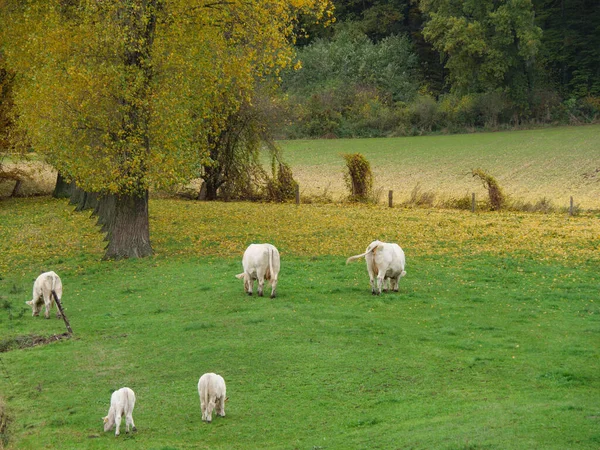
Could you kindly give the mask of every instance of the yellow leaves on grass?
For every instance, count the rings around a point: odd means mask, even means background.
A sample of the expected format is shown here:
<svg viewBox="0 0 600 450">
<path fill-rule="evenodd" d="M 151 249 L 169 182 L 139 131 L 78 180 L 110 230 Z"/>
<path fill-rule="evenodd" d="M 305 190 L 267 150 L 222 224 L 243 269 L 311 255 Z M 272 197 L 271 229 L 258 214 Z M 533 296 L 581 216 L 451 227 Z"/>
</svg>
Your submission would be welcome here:
<svg viewBox="0 0 600 450">
<path fill-rule="evenodd" d="M 268 242 L 277 245 L 283 257 L 338 256 L 342 258 L 362 252 L 374 238 L 397 243 L 406 251 L 408 270 L 413 259 L 429 255 L 449 255 L 458 257 L 487 254 L 500 256 L 519 255 L 540 260 L 558 260 L 568 264 L 600 262 L 600 221 L 591 215 L 572 218 L 560 214 L 494 213 L 473 214 L 465 211 L 428 209 L 404 209 L 362 205 L 310 205 L 206 202 L 154 198 L 150 203 L 150 225 L 153 248 L 160 258 L 213 256 L 240 258 L 249 243 Z M 0 275 L 11 274 L 19 276 L 48 267 L 75 271 L 82 260 L 100 261 L 104 247 L 103 236 L 87 212 L 77 213 L 67 201 L 43 198 L 0 201 Z"/>
<path fill-rule="evenodd" d="M 346 256 L 362 252 L 373 239 L 396 242 L 405 249 L 408 258 L 423 255 L 448 254 L 459 255 L 485 253 L 498 255 L 525 253 L 540 259 L 560 259 L 573 261 L 595 259 L 600 259 L 600 223 L 593 217 L 570 218 L 561 214 L 501 213 L 487 213 L 473 214 L 465 211 L 430 209 L 392 209 L 379 206 L 314 205 L 236 203 L 202 203 L 174 200 L 157 200 L 151 202 L 150 208 L 154 219 L 151 223 L 153 246 L 158 253 L 167 254 L 176 247 L 179 253 L 195 255 L 232 256 L 241 254 L 250 242 L 270 242 L 277 246 L 283 254 L 302 256 L 329 255 Z"/>
</svg>

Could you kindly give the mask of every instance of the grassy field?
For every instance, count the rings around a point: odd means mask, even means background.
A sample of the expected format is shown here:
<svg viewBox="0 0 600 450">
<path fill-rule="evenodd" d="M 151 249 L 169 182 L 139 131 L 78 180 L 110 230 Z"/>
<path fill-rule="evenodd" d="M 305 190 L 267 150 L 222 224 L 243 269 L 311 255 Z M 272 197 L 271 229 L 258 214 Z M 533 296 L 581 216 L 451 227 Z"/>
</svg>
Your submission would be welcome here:
<svg viewBox="0 0 600 450">
<path fill-rule="evenodd" d="M 475 192 L 482 199 L 486 194 L 482 186 L 471 175 L 471 169 L 481 168 L 496 177 L 503 189 L 515 200 L 535 202 L 545 198 L 557 206 L 568 206 L 570 195 L 584 209 L 600 209 L 600 125 L 580 127 L 564 127 L 511 132 L 372 139 L 305 140 L 283 142 L 284 159 L 289 162 L 305 196 L 318 196 L 326 193 L 335 200 L 347 195 L 342 176 L 344 164 L 341 154 L 361 152 L 370 162 L 375 176 L 375 187 L 383 193 L 382 200 L 387 201 L 387 190 L 393 190 L 396 201 L 406 201 L 417 185 L 422 192 L 432 192 L 438 201 Z"/>
<path fill-rule="evenodd" d="M 9 351 L 0 354 L 0 392 L 11 420 L 6 433 L 8 449 L 109 449 L 114 447 L 163 450 L 186 449 L 596 449 L 600 447 L 600 216 L 591 213 L 573 217 L 558 214 L 492 213 L 338 205 L 288 205 L 152 200 L 150 206 L 152 239 L 157 256 L 140 261 L 100 262 L 103 243 L 87 213 L 75 213 L 66 201 L 37 198 L 0 201 L 0 341 Z M 62 321 L 33 318 L 23 308 L 39 270 L 56 270 L 64 280 L 64 303 L 76 337 L 33 348 L 15 349 L 24 336 L 62 334 Z M 373 238 L 399 242 L 407 254 L 407 273 L 397 294 L 371 295 L 364 263 L 345 264 L 345 257 L 362 252 Z M 246 297 L 235 275 L 241 271 L 241 253 L 250 242 L 272 241 L 282 252 L 282 266 L 277 299 Z M 139 432 L 118 438 L 102 431 L 101 417 L 107 413 L 111 391 L 123 386 L 130 386 L 138 396 L 134 417 Z M 202 372 L 219 372 L 228 383 L 227 417 L 202 424 L 196 385 Z"/>
</svg>

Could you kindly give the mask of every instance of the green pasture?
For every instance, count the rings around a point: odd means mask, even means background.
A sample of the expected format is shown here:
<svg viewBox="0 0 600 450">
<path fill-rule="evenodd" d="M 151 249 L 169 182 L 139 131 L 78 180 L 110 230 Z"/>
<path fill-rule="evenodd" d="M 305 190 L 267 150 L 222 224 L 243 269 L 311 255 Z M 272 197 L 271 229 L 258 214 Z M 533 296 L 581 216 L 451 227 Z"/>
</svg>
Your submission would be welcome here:
<svg viewBox="0 0 600 450">
<path fill-rule="evenodd" d="M 437 202 L 475 192 L 482 198 L 486 194 L 482 186 L 471 175 L 471 169 L 481 168 L 496 177 L 503 189 L 515 201 L 536 202 L 545 198 L 558 207 L 568 206 L 571 195 L 583 209 L 600 209 L 600 125 L 575 127 L 562 127 L 506 132 L 370 139 L 304 140 L 282 142 L 284 158 L 290 165 L 305 197 L 317 197 L 324 194 L 334 199 L 349 195 L 343 182 L 344 162 L 340 155 L 347 153 L 361 153 L 370 161 L 375 177 L 375 188 L 381 191 L 381 201 L 387 201 L 387 190 L 393 190 L 396 201 L 406 201 L 414 189 L 435 194 Z"/>
<path fill-rule="evenodd" d="M 600 445 L 600 274 L 600 226 L 597 214 L 574 217 L 541 214 L 485 213 L 336 205 L 288 205 L 151 200 L 151 234 L 157 256 L 143 260 L 101 262 L 103 241 L 86 213 L 75 213 L 66 201 L 38 198 L 0 202 L 0 342 L 6 351 L 0 354 L 0 389 L 10 421 L 4 437 L 8 449 L 315 449 L 597 449 Z M 407 255 L 407 276 L 401 281 L 400 292 L 371 296 L 364 262 L 345 265 L 345 257 L 362 252 L 374 237 L 400 242 Z M 71 339 L 19 350 L 32 335 L 48 336 L 65 332 L 59 319 L 32 318 L 23 303 L 30 298 L 32 282 L 41 270 L 55 269 L 63 278 L 66 310 L 75 334 Z M 283 251 L 277 299 L 246 296 L 235 274 L 241 272 L 241 254 L 248 243 L 270 241 Z M 101 429 L 113 389 L 129 385 L 138 395 L 133 417 L 139 432 L 117 438 Z M 198 377 L 209 370 L 223 375 L 228 386 L 227 416 L 202 423 L 197 388 Z"/>
</svg>

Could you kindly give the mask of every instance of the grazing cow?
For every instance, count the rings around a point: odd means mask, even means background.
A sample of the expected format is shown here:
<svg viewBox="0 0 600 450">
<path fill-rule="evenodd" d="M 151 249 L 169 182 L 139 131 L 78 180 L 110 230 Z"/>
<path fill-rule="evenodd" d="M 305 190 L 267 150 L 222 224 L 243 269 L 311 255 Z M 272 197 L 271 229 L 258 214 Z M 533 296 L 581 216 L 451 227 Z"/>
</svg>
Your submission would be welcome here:
<svg viewBox="0 0 600 450">
<path fill-rule="evenodd" d="M 49 317 L 50 310 L 55 302 L 53 295 L 53 292 L 60 301 L 62 297 L 62 283 L 60 278 L 54 271 L 49 271 L 38 276 L 34 283 L 33 290 L 33 297 L 31 301 L 27 301 L 26 304 L 32 306 L 32 316 L 38 316 L 43 304 L 45 305 L 45 318 L 48 319 Z M 62 318 L 60 311 L 59 309 L 57 312 L 57 317 Z"/>
<path fill-rule="evenodd" d="M 134 391 L 127 387 L 122 388 L 113 392 L 111 396 L 111 404 L 107 416 L 103 418 L 105 432 L 111 430 L 116 424 L 115 436 L 119 436 L 120 432 L 121 417 L 125 414 L 126 426 L 126 433 L 129 433 L 130 425 L 132 426 L 132 431 L 137 431 L 133 419 L 132 414 L 136 399 Z"/>
<path fill-rule="evenodd" d="M 400 278 L 406 275 L 405 266 L 405 256 L 403 251 L 396 243 L 386 243 L 376 240 L 369 244 L 365 253 L 348 258 L 346 264 L 364 256 L 366 261 L 373 295 L 379 295 L 386 279 L 388 280 L 388 287 L 397 292 Z M 377 285 L 375 285 L 375 276 L 377 279 Z"/>
<path fill-rule="evenodd" d="M 198 389 L 200 400 L 202 416 L 202 420 L 208 423 L 212 422 L 212 413 L 215 408 L 218 415 L 225 418 L 225 401 L 229 399 L 226 396 L 226 387 L 224 379 L 220 375 L 213 373 L 205 373 L 200 378 L 198 384 Z"/>
<path fill-rule="evenodd" d="M 280 267 L 280 256 L 277 248 L 270 244 L 251 244 L 246 250 L 243 256 L 243 261 L 242 261 L 244 272 L 235 276 L 239 279 L 244 279 L 244 290 L 251 296 L 253 291 L 254 280 L 258 280 L 258 295 L 263 296 L 264 283 L 265 279 L 270 281 L 272 287 L 271 298 L 276 297 L 276 289 Z"/>
</svg>

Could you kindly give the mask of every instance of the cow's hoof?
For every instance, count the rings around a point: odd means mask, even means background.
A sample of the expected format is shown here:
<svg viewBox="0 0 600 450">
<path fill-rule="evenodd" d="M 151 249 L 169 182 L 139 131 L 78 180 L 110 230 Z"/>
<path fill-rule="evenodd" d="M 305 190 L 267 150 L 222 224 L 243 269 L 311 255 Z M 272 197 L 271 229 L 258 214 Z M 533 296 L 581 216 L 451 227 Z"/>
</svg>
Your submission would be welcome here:
<svg viewBox="0 0 600 450">
<path fill-rule="evenodd" d="M 259 292 L 258 295 L 259 297 L 263 297 L 263 293 L 261 292 Z"/>
<path fill-rule="evenodd" d="M 395 291 L 396 293 L 400 291 L 398 289 L 394 289 L 394 293 Z"/>
<path fill-rule="evenodd" d="M 272 299 L 276 297 L 276 296 L 277 295 L 273 294 L 269 297 Z"/>
<path fill-rule="evenodd" d="M 246 293 L 249 295 L 247 296 L 251 296 L 254 294 L 251 292 Z"/>
<path fill-rule="evenodd" d="M 137 428 L 134 426 L 133 425 L 132 430 L 133 432 L 137 432 Z"/>
</svg>

